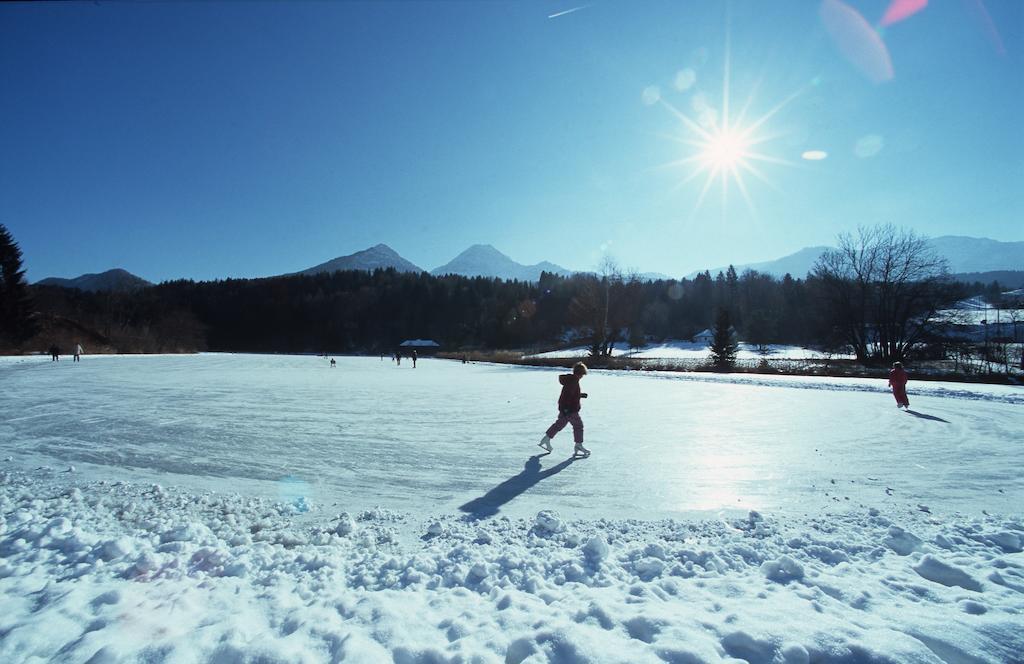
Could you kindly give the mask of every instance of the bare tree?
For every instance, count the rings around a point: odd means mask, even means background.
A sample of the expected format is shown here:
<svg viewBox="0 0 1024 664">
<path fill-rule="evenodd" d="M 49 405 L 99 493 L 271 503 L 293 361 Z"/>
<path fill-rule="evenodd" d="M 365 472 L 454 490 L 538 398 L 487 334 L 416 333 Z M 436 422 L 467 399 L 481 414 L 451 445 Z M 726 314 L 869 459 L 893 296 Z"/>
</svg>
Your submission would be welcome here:
<svg viewBox="0 0 1024 664">
<path fill-rule="evenodd" d="M 949 280 L 946 260 L 936 255 L 924 238 L 911 231 L 888 225 L 860 227 L 856 235 L 843 234 L 839 236 L 839 247 L 825 252 L 814 266 L 814 276 L 820 280 L 828 314 L 862 363 L 874 356 L 882 360 L 902 359 L 909 348 L 920 341 L 926 333 L 940 322 L 936 314 L 956 302 L 958 290 Z"/>
<path fill-rule="evenodd" d="M 570 317 L 575 323 L 587 329 L 590 337 L 590 356 L 595 357 L 607 357 L 611 355 L 615 342 L 623 340 L 623 331 L 636 321 L 638 299 L 634 293 L 640 282 L 635 273 L 625 277 L 613 258 L 605 256 L 599 266 L 598 274 L 584 277 L 577 295 L 570 304 Z"/>
</svg>

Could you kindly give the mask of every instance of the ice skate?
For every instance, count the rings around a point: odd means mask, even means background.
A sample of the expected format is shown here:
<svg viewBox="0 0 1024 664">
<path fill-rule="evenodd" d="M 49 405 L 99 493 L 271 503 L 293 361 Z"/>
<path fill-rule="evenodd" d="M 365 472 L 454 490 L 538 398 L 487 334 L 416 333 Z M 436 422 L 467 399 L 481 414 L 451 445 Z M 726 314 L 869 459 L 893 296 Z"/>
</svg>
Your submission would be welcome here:
<svg viewBox="0 0 1024 664">
<path fill-rule="evenodd" d="M 591 452 L 580 443 L 576 443 L 574 447 L 574 456 L 589 457 Z"/>
<path fill-rule="evenodd" d="M 537 445 L 542 448 L 548 452 L 552 451 L 551 439 L 546 434 Z"/>
</svg>

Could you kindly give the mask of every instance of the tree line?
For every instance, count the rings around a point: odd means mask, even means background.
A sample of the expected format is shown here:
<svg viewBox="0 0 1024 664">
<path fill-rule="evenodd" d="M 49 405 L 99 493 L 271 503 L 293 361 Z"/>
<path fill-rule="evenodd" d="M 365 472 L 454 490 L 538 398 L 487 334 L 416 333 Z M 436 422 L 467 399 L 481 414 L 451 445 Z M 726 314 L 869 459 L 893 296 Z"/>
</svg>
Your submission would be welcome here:
<svg viewBox="0 0 1024 664">
<path fill-rule="evenodd" d="M 376 353 L 390 351 L 407 338 L 431 338 L 446 348 L 521 349 L 585 342 L 594 356 L 608 355 L 612 347 L 638 346 L 650 340 L 686 339 L 723 321 L 743 340 L 756 345 L 791 344 L 832 349 L 851 349 L 862 362 L 900 358 L 935 337 L 941 324 L 935 315 L 965 295 L 965 286 L 949 281 L 944 261 L 930 253 L 923 239 L 913 233 L 882 225 L 839 238 L 839 248 L 825 253 L 809 275 L 799 278 L 730 269 L 714 275 L 704 271 L 691 279 L 644 281 L 606 262 L 598 272 L 563 276 L 544 272 L 537 283 L 452 275 L 442 276 L 384 270 L 195 282 L 188 280 L 171 281 L 133 292 L 93 293 L 48 286 L 24 286 L 17 247 L 4 228 L 0 241 L 4 326 L 0 331 L 9 346 L 44 343 L 47 337 L 92 335 L 82 342 L 125 352 L 195 351 Z"/>
</svg>

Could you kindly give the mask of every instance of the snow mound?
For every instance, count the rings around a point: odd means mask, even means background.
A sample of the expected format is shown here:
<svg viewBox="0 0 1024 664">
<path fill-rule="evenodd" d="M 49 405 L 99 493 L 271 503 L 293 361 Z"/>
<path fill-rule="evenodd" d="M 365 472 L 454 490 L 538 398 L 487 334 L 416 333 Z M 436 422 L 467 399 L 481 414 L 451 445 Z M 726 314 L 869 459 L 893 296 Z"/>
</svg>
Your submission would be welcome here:
<svg viewBox="0 0 1024 664">
<path fill-rule="evenodd" d="M 195 493 L 172 487 L 153 492 L 151 485 L 83 481 L 79 476 L 44 471 L 3 473 L 0 497 L 0 661 L 53 660 L 90 661 L 275 661 L 686 662 L 709 664 L 727 657 L 754 662 L 931 662 L 939 651 L 945 661 L 1011 661 L 1024 647 L 1020 616 L 1024 608 L 1024 562 L 1005 549 L 1018 522 L 995 516 L 968 521 L 901 512 L 903 522 L 924 538 L 948 542 L 942 559 L 918 552 L 903 555 L 879 543 L 894 536 L 891 514 L 875 508 L 795 520 L 754 513 L 735 521 L 565 520 L 551 510 L 523 519 L 438 515 L 422 520 L 386 509 L 368 510 L 356 518 L 310 501 L 310 512 L 298 513 L 290 503 L 233 494 Z"/>
<path fill-rule="evenodd" d="M 982 588 L 981 584 L 960 567 L 945 562 L 927 553 L 921 559 L 918 564 L 913 566 L 914 571 L 924 578 L 946 586 L 958 586 L 972 591 L 981 592 Z"/>
</svg>

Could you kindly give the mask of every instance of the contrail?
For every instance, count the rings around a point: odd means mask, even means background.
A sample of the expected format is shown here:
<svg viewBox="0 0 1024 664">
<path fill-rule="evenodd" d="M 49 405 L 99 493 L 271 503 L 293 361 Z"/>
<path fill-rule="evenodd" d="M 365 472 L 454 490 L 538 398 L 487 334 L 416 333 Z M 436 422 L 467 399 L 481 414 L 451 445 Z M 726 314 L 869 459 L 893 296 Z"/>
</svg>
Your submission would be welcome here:
<svg viewBox="0 0 1024 664">
<path fill-rule="evenodd" d="M 583 5 L 585 6 L 580 6 L 563 11 L 552 14 L 547 17 L 551 19 L 573 13 L 575 12 L 589 7 L 591 5 Z"/>
</svg>

